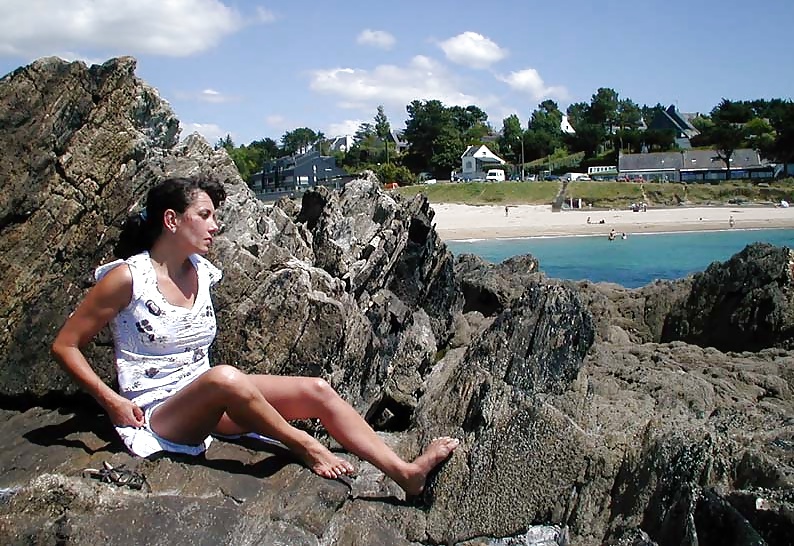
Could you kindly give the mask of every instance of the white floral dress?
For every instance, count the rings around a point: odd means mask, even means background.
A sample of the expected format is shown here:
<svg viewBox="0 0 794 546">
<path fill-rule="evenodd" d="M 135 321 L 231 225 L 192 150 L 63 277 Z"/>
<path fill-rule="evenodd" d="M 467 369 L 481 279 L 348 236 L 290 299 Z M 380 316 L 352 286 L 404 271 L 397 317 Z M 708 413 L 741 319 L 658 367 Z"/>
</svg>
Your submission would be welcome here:
<svg viewBox="0 0 794 546">
<path fill-rule="evenodd" d="M 192 308 L 171 305 L 158 289 L 156 275 L 147 251 L 124 260 L 118 260 L 98 267 L 94 275 L 98 281 L 115 267 L 126 263 L 132 275 L 132 297 L 129 305 L 116 316 L 111 323 L 115 349 L 115 358 L 120 393 L 144 410 L 147 424 L 143 427 L 115 427 L 129 451 L 143 457 L 162 451 L 198 454 L 207 449 L 212 439 L 208 436 L 201 444 L 193 445 L 178 444 L 159 437 L 149 426 L 151 414 L 156 407 L 209 369 L 208 351 L 216 333 L 216 322 L 209 289 L 221 279 L 222 273 L 206 259 L 196 254 L 189 256 L 198 274 L 198 290 Z"/>
</svg>

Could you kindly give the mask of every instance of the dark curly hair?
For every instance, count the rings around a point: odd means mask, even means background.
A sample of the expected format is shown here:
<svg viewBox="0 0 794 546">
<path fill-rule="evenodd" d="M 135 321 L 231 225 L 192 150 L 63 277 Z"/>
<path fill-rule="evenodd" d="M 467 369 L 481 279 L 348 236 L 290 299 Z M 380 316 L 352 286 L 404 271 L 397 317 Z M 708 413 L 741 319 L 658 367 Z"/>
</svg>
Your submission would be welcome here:
<svg viewBox="0 0 794 546">
<path fill-rule="evenodd" d="M 197 192 L 202 191 L 207 193 L 217 209 L 227 197 L 222 183 L 210 179 L 170 178 L 159 183 L 150 189 L 147 194 L 145 212 L 133 214 L 124 221 L 119 239 L 113 250 L 114 255 L 118 258 L 125 259 L 146 250 L 150 250 L 162 231 L 163 225 L 163 217 L 166 210 L 172 209 L 179 213 L 183 213 L 192 202 Z"/>
</svg>

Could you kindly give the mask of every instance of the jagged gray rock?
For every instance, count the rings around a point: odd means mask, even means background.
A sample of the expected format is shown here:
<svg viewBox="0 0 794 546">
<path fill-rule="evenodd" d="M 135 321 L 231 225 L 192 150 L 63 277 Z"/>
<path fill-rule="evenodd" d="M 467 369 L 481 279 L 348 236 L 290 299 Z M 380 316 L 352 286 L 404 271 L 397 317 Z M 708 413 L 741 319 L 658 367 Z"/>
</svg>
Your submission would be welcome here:
<svg viewBox="0 0 794 546">
<path fill-rule="evenodd" d="M 714 263 L 703 272 L 695 275 L 691 292 L 683 305 L 673 310 L 668 317 L 662 335 L 662 341 L 680 340 L 704 346 L 711 346 L 723 350 L 758 350 L 770 347 L 780 347 L 791 349 L 794 345 L 794 292 L 791 287 L 794 276 L 794 257 L 791 250 L 755 242 L 724 263 Z"/>
<path fill-rule="evenodd" d="M 73 542 L 364 544 L 514 544 L 533 539 L 575 544 L 716 544 L 721 524 L 731 524 L 733 544 L 784 544 L 794 533 L 794 403 L 794 355 L 790 351 L 791 280 L 786 249 L 752 249 L 698 277 L 631 290 L 611 285 L 546 280 L 533 257 L 520 257 L 493 266 L 468 255 L 454 259 L 432 228 L 433 209 L 422 195 L 406 200 L 382 192 L 370 174 L 339 191 L 306 192 L 300 205 L 288 200 L 265 206 L 242 183 L 229 156 L 194 134 L 178 143 L 178 121 L 158 93 L 134 76 L 135 60 L 123 57 L 96 67 L 45 58 L 0 79 L 0 178 L 6 190 L 0 198 L 0 263 L 6 272 L 0 306 L 5 327 L 0 333 L 0 433 L 5 440 L 0 460 L 0 541 L 7 544 Z M 370 465 L 358 461 L 359 475 L 347 483 L 320 480 L 277 449 L 246 441 L 217 441 L 204 458 L 170 457 L 142 461 L 128 456 L 97 406 L 79 395 L 46 353 L 53 334 L 91 283 L 92 268 L 107 260 L 122 217 L 137 207 L 148 186 L 164 176 L 210 175 L 223 181 L 229 195 L 220 217 L 225 226 L 209 257 L 225 271 L 215 296 L 220 331 L 211 359 L 256 372 L 322 375 L 371 421 L 399 454 L 413 458 L 433 436 L 452 434 L 463 439 L 460 448 L 429 482 L 424 509 L 403 501 L 401 491 Z M 146 475 L 147 488 L 139 492 L 92 481 L 81 472 L 106 462 L 130 467 Z M 86 348 L 90 360 L 108 382 L 114 379 L 106 336 Z M 709 337 L 726 308 L 732 318 L 720 340 Z M 706 348 L 681 341 L 716 345 L 732 337 L 748 344 Z M 158 519 L 150 525 L 129 525 L 152 514 Z"/>
</svg>

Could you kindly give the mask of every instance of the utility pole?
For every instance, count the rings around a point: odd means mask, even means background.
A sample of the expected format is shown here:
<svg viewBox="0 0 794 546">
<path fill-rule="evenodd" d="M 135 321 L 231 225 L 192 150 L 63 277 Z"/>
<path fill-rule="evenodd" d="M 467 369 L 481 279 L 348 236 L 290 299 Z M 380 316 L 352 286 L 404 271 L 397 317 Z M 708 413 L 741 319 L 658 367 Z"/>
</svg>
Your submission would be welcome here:
<svg viewBox="0 0 794 546">
<path fill-rule="evenodd" d="M 517 137 L 520 141 L 521 145 L 521 162 L 520 177 L 520 181 L 524 181 L 525 177 L 524 168 L 524 138 L 523 129 L 521 134 L 517 135 Z"/>
</svg>

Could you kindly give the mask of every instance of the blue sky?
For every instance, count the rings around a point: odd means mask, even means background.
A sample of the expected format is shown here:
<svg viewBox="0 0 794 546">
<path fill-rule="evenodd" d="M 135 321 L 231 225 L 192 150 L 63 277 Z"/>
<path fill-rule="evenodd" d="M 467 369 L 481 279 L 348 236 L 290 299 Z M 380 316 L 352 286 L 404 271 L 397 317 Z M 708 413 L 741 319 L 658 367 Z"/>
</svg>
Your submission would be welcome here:
<svg viewBox="0 0 794 546">
<path fill-rule="evenodd" d="M 99 64 L 114 56 L 131 55 L 138 60 L 137 75 L 154 87 L 171 104 L 182 123 L 182 136 L 198 130 L 212 143 L 229 133 L 237 145 L 268 137 L 278 140 L 285 131 L 306 126 L 332 136 L 351 134 L 362 121 L 371 121 L 381 103 L 395 130 L 404 128 L 406 104 L 415 99 L 438 99 L 449 105 L 477 105 L 487 112 L 491 125 L 500 129 L 504 117 L 516 112 L 524 123 L 540 101 L 552 97 L 563 109 L 572 102 L 588 101 L 598 87 L 609 87 L 640 104 L 676 104 L 683 112 L 707 112 L 722 99 L 791 98 L 794 93 L 793 46 L 785 26 L 794 19 L 794 3 L 790 0 L 759 0 L 751 3 L 734 0 L 545 0 L 449 0 L 347 1 L 227 0 L 0 0 L 0 73 L 5 74 L 40 57 L 52 55 Z"/>
</svg>

